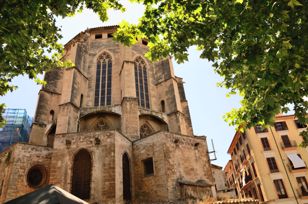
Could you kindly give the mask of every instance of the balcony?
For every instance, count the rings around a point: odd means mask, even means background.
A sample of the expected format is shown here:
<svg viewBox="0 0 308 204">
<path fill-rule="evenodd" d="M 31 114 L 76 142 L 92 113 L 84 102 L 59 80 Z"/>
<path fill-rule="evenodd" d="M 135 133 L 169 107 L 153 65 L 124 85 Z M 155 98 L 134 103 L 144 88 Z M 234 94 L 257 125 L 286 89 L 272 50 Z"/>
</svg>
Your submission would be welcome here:
<svg viewBox="0 0 308 204">
<path fill-rule="evenodd" d="M 254 182 L 252 178 L 252 176 L 248 176 L 250 175 L 246 176 L 245 175 L 244 182 L 246 183 L 241 183 L 240 186 L 241 191 L 245 191 L 250 186 L 254 184 Z"/>
<path fill-rule="evenodd" d="M 282 141 L 280 144 L 282 149 L 285 150 L 291 150 L 296 149 L 298 145 L 297 145 L 296 141 L 292 140 L 291 141 L 287 143 L 288 142 L 283 143 Z"/>
<path fill-rule="evenodd" d="M 252 175 L 245 175 L 245 178 L 244 179 L 246 184 L 250 181 L 252 180 Z"/>
</svg>

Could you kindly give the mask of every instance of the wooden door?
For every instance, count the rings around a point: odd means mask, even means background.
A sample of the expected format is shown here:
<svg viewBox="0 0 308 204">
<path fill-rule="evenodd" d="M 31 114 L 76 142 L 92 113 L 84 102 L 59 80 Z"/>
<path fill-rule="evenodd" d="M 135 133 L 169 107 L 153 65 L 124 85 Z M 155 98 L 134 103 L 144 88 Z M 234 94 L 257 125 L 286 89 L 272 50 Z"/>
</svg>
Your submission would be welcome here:
<svg viewBox="0 0 308 204">
<path fill-rule="evenodd" d="M 72 194 L 82 199 L 90 199 L 91 185 L 91 181 L 92 163 L 90 154 L 87 150 L 83 149 L 82 149 L 75 155 L 74 160 L 73 166 L 72 187 Z"/>
</svg>

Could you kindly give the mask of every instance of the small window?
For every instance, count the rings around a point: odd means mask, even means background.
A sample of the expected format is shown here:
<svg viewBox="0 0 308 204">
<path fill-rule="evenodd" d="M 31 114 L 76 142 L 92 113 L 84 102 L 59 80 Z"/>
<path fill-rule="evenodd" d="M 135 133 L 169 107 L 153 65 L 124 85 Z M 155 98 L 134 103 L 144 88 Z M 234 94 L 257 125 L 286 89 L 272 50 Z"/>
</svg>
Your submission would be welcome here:
<svg viewBox="0 0 308 204">
<path fill-rule="evenodd" d="M 238 142 L 237 144 L 236 142 L 236 149 L 239 150 L 239 146 L 240 147 Z"/>
<path fill-rule="evenodd" d="M 144 172 L 144 176 L 149 176 L 154 175 L 154 169 L 153 162 L 153 158 L 151 157 L 152 158 L 148 158 L 144 160 L 143 159 Z"/>
<path fill-rule="evenodd" d="M 276 131 L 279 131 L 288 130 L 288 128 L 286 122 L 277 122 L 274 124 Z"/>
<path fill-rule="evenodd" d="M 299 130 L 301 128 L 305 128 L 308 126 L 305 124 L 300 123 L 298 120 L 293 121 L 295 122 L 296 126 Z"/>
<path fill-rule="evenodd" d="M 245 160 L 246 158 L 246 154 L 244 148 L 243 150 L 243 156 Z"/>
<path fill-rule="evenodd" d="M 274 157 L 269 157 L 268 159 L 267 157 L 267 162 L 271 173 L 279 172 L 279 169 L 278 168 Z"/>
<path fill-rule="evenodd" d="M 269 143 L 267 138 L 261 138 L 261 141 L 264 151 L 268 151 L 271 150 Z"/>
<path fill-rule="evenodd" d="M 30 168 L 27 174 L 27 182 L 30 187 L 34 188 L 38 188 L 46 184 L 47 178 L 47 171 L 45 167 L 41 165 L 35 165 Z"/>
<path fill-rule="evenodd" d="M 236 149 L 234 147 L 234 152 L 233 150 L 235 156 L 237 153 Z"/>
<path fill-rule="evenodd" d="M 286 190 L 284 186 L 283 181 L 282 179 L 277 179 L 273 181 L 277 192 L 277 194 L 279 198 L 280 199 L 284 198 L 288 198 L 288 196 Z"/>
<path fill-rule="evenodd" d="M 290 141 L 288 135 L 282 135 L 281 138 L 283 142 L 283 145 L 285 148 L 290 147 L 292 146 Z"/>
<path fill-rule="evenodd" d="M 52 123 L 54 120 L 54 114 L 55 114 L 54 110 L 51 110 L 50 113 L 50 117 Z"/>
<path fill-rule="evenodd" d="M 95 34 L 95 39 L 102 39 L 102 34 Z"/>
<path fill-rule="evenodd" d="M 240 158 L 240 159 L 243 164 L 244 158 L 244 157 L 241 153 Z"/>
<path fill-rule="evenodd" d="M 308 196 L 308 186 L 307 181 L 305 176 L 300 176 L 302 177 L 297 177 L 296 179 L 300 189 L 301 194 L 304 196 Z"/>
<path fill-rule="evenodd" d="M 81 94 L 80 99 L 80 109 L 82 107 L 83 103 L 83 94 Z"/>
<path fill-rule="evenodd" d="M 264 128 L 260 125 L 258 125 L 254 127 L 256 133 L 261 133 L 268 132 L 268 129 L 266 128 Z"/>
<path fill-rule="evenodd" d="M 161 110 L 164 114 L 165 110 L 165 101 L 163 99 L 161 102 Z"/>
<path fill-rule="evenodd" d="M 107 38 L 113 38 L 113 33 L 108 33 L 107 36 Z"/>
<path fill-rule="evenodd" d="M 240 136 L 239 139 L 239 144 L 242 145 L 242 136 Z"/>
</svg>

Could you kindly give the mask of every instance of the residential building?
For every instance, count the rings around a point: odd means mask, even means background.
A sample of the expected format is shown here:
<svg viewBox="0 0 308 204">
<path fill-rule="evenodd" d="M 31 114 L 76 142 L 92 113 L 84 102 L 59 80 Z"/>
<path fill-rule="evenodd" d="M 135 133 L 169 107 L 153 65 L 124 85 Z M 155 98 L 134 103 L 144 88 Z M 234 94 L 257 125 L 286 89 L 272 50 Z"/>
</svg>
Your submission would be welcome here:
<svg viewBox="0 0 308 204">
<path fill-rule="evenodd" d="M 2 151 L 6 148 L 17 142 L 28 142 L 31 126 L 32 120 L 27 114 L 26 110 L 24 109 L 20 109 L 6 108 L 2 114 L 3 117 L 6 122 L 5 126 L 0 128 L 0 151 Z"/>
<path fill-rule="evenodd" d="M 231 190 L 229 191 L 234 191 L 234 198 L 238 198 L 239 196 L 238 197 L 238 193 L 235 183 L 235 176 L 236 172 L 235 172 L 232 160 L 229 160 L 227 164 L 226 165 L 223 170 L 225 175 L 226 183 L 227 188 Z"/>
<path fill-rule="evenodd" d="M 240 198 L 245 198 L 249 197 L 256 198 L 265 203 L 273 203 L 277 204 L 281 203 L 300 204 L 308 203 L 308 186 L 307 182 L 308 174 L 307 167 L 308 157 L 308 153 L 306 149 L 298 146 L 302 141 L 302 137 L 298 134 L 305 129 L 306 125 L 299 124 L 294 115 L 280 115 L 276 116 L 274 126 L 265 128 L 258 126 L 248 129 L 244 132 L 237 131 L 227 152 L 231 155 L 232 165 L 228 163 L 228 173 L 229 184 L 236 186 Z"/>
<path fill-rule="evenodd" d="M 227 186 L 226 177 L 224 172 L 222 169 L 222 167 L 214 164 L 211 164 L 212 172 L 215 182 L 215 190 L 216 194 L 215 197 L 219 200 L 224 200 L 233 198 L 237 198 L 234 188 L 230 188 Z"/>
<path fill-rule="evenodd" d="M 88 29 L 78 34 L 66 44 L 64 58 L 75 63 L 74 67 L 51 70 L 45 74 L 46 85 L 40 90 L 37 108 L 28 144 L 15 144 L 0 155 L 0 204 L 50 184 L 54 184 L 88 202 L 100 204 L 184 203 L 212 197 L 213 179 L 211 169 L 206 136 L 194 136 L 182 78 L 175 77 L 171 57 L 153 63 L 144 57 L 148 49 L 146 40 L 142 40 L 130 47 L 114 41 L 112 35 L 118 26 L 107 26 Z"/>
</svg>

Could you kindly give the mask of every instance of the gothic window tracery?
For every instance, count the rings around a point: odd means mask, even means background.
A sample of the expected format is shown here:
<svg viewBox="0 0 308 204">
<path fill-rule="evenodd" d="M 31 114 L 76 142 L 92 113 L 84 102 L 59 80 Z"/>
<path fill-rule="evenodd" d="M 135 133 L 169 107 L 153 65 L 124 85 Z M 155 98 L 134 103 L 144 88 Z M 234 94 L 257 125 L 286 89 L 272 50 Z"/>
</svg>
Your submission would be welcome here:
<svg viewBox="0 0 308 204">
<path fill-rule="evenodd" d="M 34 188 L 38 188 L 45 184 L 46 184 L 47 180 L 47 171 L 45 167 L 46 166 L 40 165 L 33 165 L 29 170 L 27 174 L 27 182 L 30 187 Z"/>
<path fill-rule="evenodd" d="M 102 106 L 111 105 L 111 101 L 112 71 L 112 59 L 110 55 L 108 53 L 104 52 L 98 57 L 97 62 L 96 76 L 95 93 L 95 98 L 94 105 L 97 106 Z"/>
<path fill-rule="evenodd" d="M 136 95 L 138 99 L 138 103 L 141 107 L 149 109 L 150 107 L 149 97 L 148 88 L 148 81 L 147 70 L 146 65 L 144 61 L 141 57 L 137 57 L 135 61 L 135 79 Z"/>
</svg>

